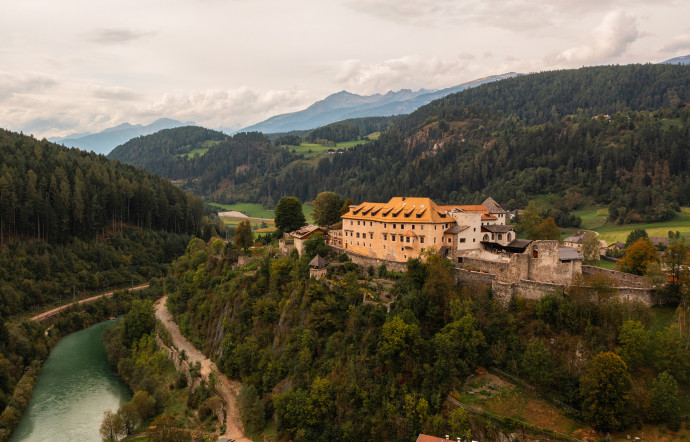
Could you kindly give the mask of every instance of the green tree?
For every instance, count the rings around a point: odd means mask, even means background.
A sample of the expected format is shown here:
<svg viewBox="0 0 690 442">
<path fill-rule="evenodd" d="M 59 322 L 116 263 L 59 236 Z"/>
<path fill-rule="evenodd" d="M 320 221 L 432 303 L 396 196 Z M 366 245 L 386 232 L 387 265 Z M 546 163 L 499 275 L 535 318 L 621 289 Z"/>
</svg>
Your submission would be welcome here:
<svg viewBox="0 0 690 442">
<path fill-rule="evenodd" d="M 662 260 L 666 267 L 666 272 L 668 276 L 668 286 L 671 293 L 678 297 L 682 294 L 683 286 L 689 284 L 690 274 L 688 267 L 690 264 L 690 253 L 685 245 L 681 242 L 676 242 L 668 247 L 665 252 Z"/>
<path fill-rule="evenodd" d="M 585 373 L 580 377 L 580 391 L 582 399 L 583 415 L 586 421 L 595 428 L 602 431 L 613 431 L 623 429 L 627 424 L 632 403 L 631 396 L 632 382 L 625 363 L 619 356 L 612 352 L 599 353 L 590 362 Z"/>
<path fill-rule="evenodd" d="M 142 420 L 134 404 L 131 401 L 126 403 L 121 406 L 117 413 L 121 418 L 124 424 L 127 434 L 130 434 L 141 424 Z"/>
<path fill-rule="evenodd" d="M 329 226 L 340 222 L 341 212 L 343 205 L 345 202 L 339 195 L 333 192 L 320 192 L 317 196 L 313 203 L 314 210 L 312 216 L 316 225 L 323 226 Z"/>
<path fill-rule="evenodd" d="M 242 420 L 244 427 L 249 431 L 253 433 L 259 432 L 263 429 L 265 421 L 264 406 L 254 386 L 250 384 L 243 383 L 237 396 L 236 401 Z"/>
<path fill-rule="evenodd" d="M 626 248 L 633 244 L 640 239 L 647 238 L 648 238 L 648 235 L 645 229 L 641 228 L 636 228 L 629 234 L 626 240 Z"/>
<path fill-rule="evenodd" d="M 553 218 L 549 216 L 535 227 L 531 236 L 527 235 L 530 239 L 539 240 L 561 240 L 561 230 L 556 224 Z"/>
<path fill-rule="evenodd" d="M 251 229 L 251 225 L 249 220 L 241 221 L 235 230 L 235 235 L 234 239 L 235 245 L 238 249 L 244 249 L 245 253 L 254 243 L 254 239 L 253 234 Z"/>
<path fill-rule="evenodd" d="M 463 407 L 454 408 L 450 413 L 448 421 L 450 428 L 451 435 L 456 438 L 458 437 L 462 438 L 466 440 L 470 440 L 471 436 L 471 431 L 467 415 L 467 411 Z"/>
<path fill-rule="evenodd" d="M 677 393 L 678 389 L 678 385 L 675 379 L 668 372 L 664 371 L 658 375 L 656 379 L 654 379 L 652 388 L 651 409 L 653 419 L 658 422 L 664 422 L 677 423 L 680 412 L 680 401 Z"/>
<path fill-rule="evenodd" d="M 622 324 L 618 338 L 619 346 L 618 353 L 629 368 L 633 369 L 642 365 L 645 361 L 649 346 L 649 336 L 648 332 L 642 323 L 636 320 L 628 320 Z"/>
<path fill-rule="evenodd" d="M 283 232 L 290 232 L 298 229 L 306 224 L 306 220 L 302 210 L 302 205 L 299 199 L 295 197 L 282 197 L 279 202 L 275 210 L 275 224 L 278 229 Z"/>
<path fill-rule="evenodd" d="M 523 356 L 522 363 L 522 371 L 529 380 L 539 386 L 545 386 L 549 384 L 551 380 L 552 367 L 551 360 L 551 355 L 541 339 L 536 339 L 529 344 Z"/>
<path fill-rule="evenodd" d="M 643 275 L 647 268 L 648 263 L 658 261 L 656 249 L 647 238 L 643 238 L 636 241 L 626 249 L 625 255 L 618 264 L 621 271 L 639 275 Z"/>
<path fill-rule="evenodd" d="M 103 439 L 107 441 L 117 441 L 126 434 L 125 424 L 121 416 L 111 411 L 113 410 L 106 410 L 104 413 L 104 417 L 99 431 Z"/>
<path fill-rule="evenodd" d="M 584 240 L 582 246 L 582 252 L 585 264 L 590 264 L 598 262 L 600 259 L 600 245 L 598 236 L 595 232 L 587 231 L 584 235 Z"/>
<path fill-rule="evenodd" d="M 142 422 L 152 417 L 156 414 L 156 405 L 155 398 L 151 396 L 148 392 L 144 391 L 137 391 L 130 402 Z"/>
<path fill-rule="evenodd" d="M 123 320 L 123 344 L 128 348 L 140 340 L 143 335 L 152 333 L 155 327 L 155 319 L 153 306 L 151 300 L 134 300 L 131 308 Z"/>
<path fill-rule="evenodd" d="M 518 230 L 525 233 L 528 238 L 533 238 L 535 235 L 536 228 L 543 222 L 543 218 L 541 217 L 538 209 L 534 200 L 530 200 L 527 206 L 520 216 L 519 221 Z"/>
</svg>

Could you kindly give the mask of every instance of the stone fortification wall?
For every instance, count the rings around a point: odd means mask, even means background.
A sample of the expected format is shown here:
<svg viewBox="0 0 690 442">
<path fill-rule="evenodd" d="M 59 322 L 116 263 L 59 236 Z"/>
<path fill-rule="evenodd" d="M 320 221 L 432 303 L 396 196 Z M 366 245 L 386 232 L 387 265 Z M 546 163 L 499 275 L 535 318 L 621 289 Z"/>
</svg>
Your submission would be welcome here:
<svg viewBox="0 0 690 442">
<path fill-rule="evenodd" d="M 602 268 L 593 266 L 583 265 L 582 268 L 582 274 L 586 276 L 591 275 L 603 275 L 615 279 L 618 283 L 619 287 L 627 287 L 649 289 L 653 287 L 641 276 L 631 274 Z"/>
<path fill-rule="evenodd" d="M 485 286 L 492 287 L 492 285 L 497 278 L 494 274 L 469 270 L 460 268 L 455 268 L 455 280 L 456 284 L 463 284 L 475 286 Z"/>
<path fill-rule="evenodd" d="M 526 299 L 535 300 L 539 299 L 549 292 L 561 291 L 564 288 L 558 284 L 527 280 L 521 280 L 516 283 L 511 283 L 495 281 L 492 286 L 493 295 L 499 299 L 506 305 L 513 296 L 520 296 Z"/>
<path fill-rule="evenodd" d="M 338 248 L 335 249 L 346 254 L 352 262 L 362 267 L 367 268 L 371 266 L 376 269 L 383 264 L 385 265 L 388 271 L 394 271 L 401 272 L 405 271 L 407 267 L 406 263 L 385 260 L 364 256 L 350 251 Z"/>
<path fill-rule="evenodd" d="M 500 280 L 505 280 L 510 279 L 511 271 L 509 263 L 505 262 L 493 261 L 477 258 L 463 257 L 462 266 L 465 270 L 471 271 L 476 273 L 481 272 L 489 273 L 496 276 Z"/>
</svg>

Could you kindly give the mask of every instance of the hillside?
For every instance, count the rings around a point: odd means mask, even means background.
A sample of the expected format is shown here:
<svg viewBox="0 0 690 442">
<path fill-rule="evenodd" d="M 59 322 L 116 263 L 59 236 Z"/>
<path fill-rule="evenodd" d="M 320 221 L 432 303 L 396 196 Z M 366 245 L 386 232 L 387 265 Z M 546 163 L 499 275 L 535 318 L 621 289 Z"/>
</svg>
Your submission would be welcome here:
<svg viewBox="0 0 690 442">
<path fill-rule="evenodd" d="M 301 111 L 274 116 L 262 122 L 243 128 L 239 132 L 247 132 L 256 131 L 266 133 L 288 132 L 295 130 L 309 130 L 338 121 L 365 117 L 384 116 L 407 114 L 432 101 L 453 93 L 494 81 L 518 75 L 514 73 L 508 73 L 483 78 L 440 90 L 428 90 L 422 89 L 415 91 L 404 89 L 396 92 L 390 91 L 385 94 L 378 94 L 363 96 L 344 91 L 333 94 Z"/>
<path fill-rule="evenodd" d="M 414 440 L 420 432 L 437 435 L 470 436 L 479 440 L 496 440 L 513 432 L 523 438 L 540 429 L 521 424 L 514 418 L 573 435 L 593 432 L 590 427 L 636 435 L 644 422 L 667 422 L 669 427 L 677 430 L 679 413 L 688 413 L 689 352 L 682 344 L 690 331 L 673 308 L 648 308 L 630 303 L 588 301 L 593 293 L 572 291 L 570 296 L 547 294 L 539 301 L 515 298 L 505 307 L 484 289 L 454 283 L 451 262 L 431 255 L 425 262 L 410 259 L 405 272 L 390 272 L 384 267 L 363 269 L 327 248 L 317 239 L 308 240 L 305 256 L 264 256 L 237 268 L 231 248 L 218 240 L 205 243 L 195 238 L 174 265 L 174 282 L 169 283 L 168 307 L 183 334 L 230 378 L 242 381 L 238 406 L 250 436 L 255 440 L 278 431 L 277 439 L 405 441 Z M 628 380 L 628 395 L 612 406 L 615 419 L 604 420 L 587 408 L 590 398 L 579 388 L 588 382 L 594 359 L 602 357 L 624 367 L 620 377 Z M 678 381 L 674 413 L 657 418 L 658 399 L 642 400 L 656 395 L 658 380 L 669 375 Z M 492 386 L 476 379 L 487 371 L 482 367 L 494 367 L 537 387 L 527 394 L 492 375 Z M 318 252 L 328 259 L 327 279 L 310 279 L 308 263 Z M 471 415 L 450 399 L 449 395 L 493 414 Z"/>
<path fill-rule="evenodd" d="M 184 123 L 171 119 L 165 118 L 161 118 L 147 125 L 124 123 L 120 125 L 106 129 L 100 132 L 94 134 L 88 133 L 81 133 L 71 134 L 65 137 L 53 137 L 48 140 L 69 147 L 75 147 L 83 150 L 92 151 L 101 154 L 107 154 L 117 146 L 133 138 L 154 133 L 161 130 L 187 125 L 191 123 Z"/>
<path fill-rule="evenodd" d="M 144 171 L 109 160 L 102 156 L 61 146 L 3 130 L 0 134 L 0 156 L 3 160 L 0 175 L 0 315 L 14 315 L 68 298 L 111 287 L 116 287 L 164 273 L 164 266 L 182 252 L 190 235 L 202 235 L 202 206 L 200 200 L 183 192 L 168 181 Z"/>
<path fill-rule="evenodd" d="M 664 64 L 681 64 L 686 65 L 690 64 L 690 55 L 685 55 L 687 56 L 682 56 L 671 58 L 660 63 Z"/>
<path fill-rule="evenodd" d="M 277 150 L 258 134 L 237 135 L 206 149 L 201 146 L 213 139 L 200 128 L 196 141 L 174 141 L 173 132 L 163 131 L 158 143 L 156 136 L 139 138 L 115 151 L 111 157 L 125 158 L 124 151 L 136 145 L 150 153 L 133 155 L 130 162 L 172 179 L 190 180 L 187 189 L 222 202 L 259 202 L 271 208 L 280 196 L 294 195 L 304 201 L 313 200 L 320 191 L 331 190 L 357 201 L 384 201 L 395 195 L 428 196 L 439 202 L 479 202 L 490 195 L 514 208 L 525 205 L 530 197 L 551 193 L 562 197 L 561 210 L 570 211 L 586 201 L 611 206 L 611 218 L 627 222 L 666 220 L 681 206 L 690 204 L 690 134 L 688 127 L 690 95 L 690 66 L 650 65 L 604 66 L 524 75 L 483 85 L 444 97 L 418 109 L 409 116 L 350 120 L 309 131 L 282 135 L 273 141 L 289 148 Z M 289 153 L 302 141 L 358 139 L 375 127 L 385 130 L 378 139 L 334 155 L 308 153 L 309 145 L 298 149 L 310 156 Z M 171 146 L 170 154 L 159 154 L 160 142 Z M 249 161 L 243 146 L 250 146 L 256 160 Z M 179 148 L 195 155 L 171 154 Z M 149 163 L 140 159 L 147 154 Z"/>
</svg>

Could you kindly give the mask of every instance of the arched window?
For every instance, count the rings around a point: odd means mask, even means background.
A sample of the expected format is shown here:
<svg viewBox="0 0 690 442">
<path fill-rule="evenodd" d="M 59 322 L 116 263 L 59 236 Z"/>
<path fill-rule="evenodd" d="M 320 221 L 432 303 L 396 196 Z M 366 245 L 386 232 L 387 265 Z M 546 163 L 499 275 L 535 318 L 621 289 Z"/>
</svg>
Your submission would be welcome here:
<svg viewBox="0 0 690 442">
<path fill-rule="evenodd" d="M 498 239 L 499 241 L 503 239 L 502 236 L 503 235 L 499 233 L 498 235 Z"/>
<path fill-rule="evenodd" d="M 488 241 L 489 239 L 489 238 L 488 234 L 485 234 L 483 238 L 483 241 Z"/>
<path fill-rule="evenodd" d="M 508 233 L 507 236 L 507 241 L 511 241 L 511 233 Z"/>
</svg>

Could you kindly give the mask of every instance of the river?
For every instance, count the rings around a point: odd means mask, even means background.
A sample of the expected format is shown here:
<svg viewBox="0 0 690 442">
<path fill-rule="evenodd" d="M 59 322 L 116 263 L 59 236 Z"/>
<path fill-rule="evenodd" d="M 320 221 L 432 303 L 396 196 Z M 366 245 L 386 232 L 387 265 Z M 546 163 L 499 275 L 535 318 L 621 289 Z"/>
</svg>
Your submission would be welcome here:
<svg viewBox="0 0 690 442">
<path fill-rule="evenodd" d="M 31 399 L 16 430 L 9 442 L 31 441 L 101 441 L 99 430 L 105 409 L 117 410 L 121 404 L 131 399 L 131 394 L 123 382 L 119 379 L 108 361 L 102 338 L 103 330 L 115 321 L 105 321 L 81 331 L 73 333 L 65 337 L 56 345 L 43 365 Z"/>
</svg>

